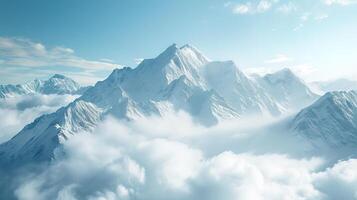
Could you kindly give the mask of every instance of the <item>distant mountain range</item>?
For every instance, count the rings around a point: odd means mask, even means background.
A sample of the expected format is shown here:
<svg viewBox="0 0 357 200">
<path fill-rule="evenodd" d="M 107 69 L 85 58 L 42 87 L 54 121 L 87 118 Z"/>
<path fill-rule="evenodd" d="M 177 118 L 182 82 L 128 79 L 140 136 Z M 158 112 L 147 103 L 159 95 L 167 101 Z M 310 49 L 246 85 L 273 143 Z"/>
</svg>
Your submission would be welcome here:
<svg viewBox="0 0 357 200">
<path fill-rule="evenodd" d="M 210 61 L 198 50 L 190 45 L 178 46 L 173 44 L 155 58 L 143 60 L 136 68 L 129 68 L 115 69 L 106 80 L 97 82 L 94 87 L 89 88 L 75 101 L 53 113 L 39 117 L 32 123 L 24 127 L 17 135 L 7 142 L 0 145 L 0 163 L 17 163 L 39 161 L 47 161 L 55 158 L 55 149 L 75 134 L 81 131 L 90 131 L 106 116 L 111 115 L 122 120 L 135 120 L 139 118 L 154 115 L 161 116 L 174 111 L 183 110 L 190 114 L 195 121 L 204 125 L 210 126 L 224 120 L 235 119 L 248 116 L 260 116 L 264 115 L 277 116 L 299 110 L 315 101 L 319 96 L 311 91 L 308 86 L 288 69 L 261 77 L 249 78 L 231 61 Z M 56 75 L 47 81 L 30 83 L 30 86 L 18 86 L 21 90 L 30 91 L 38 91 L 45 94 L 52 93 L 60 94 L 67 93 L 75 93 L 82 90 L 79 85 L 60 75 Z M 292 126 L 294 130 L 303 126 L 298 124 L 299 119 L 305 116 L 299 114 Z M 7 94 L 16 94 L 16 92 L 8 92 Z M 26 94 L 26 92 L 17 92 L 21 94 Z M 9 89 L 5 91 L 13 91 Z"/>
<path fill-rule="evenodd" d="M 346 79 L 342 79 L 339 79 L 331 81 L 315 82 L 311 83 L 312 87 L 323 93 L 327 92 L 338 91 L 342 91 L 357 90 L 357 81 Z"/>
<path fill-rule="evenodd" d="M 4 85 L 0 85 L 0 98 L 6 98 L 24 95 L 37 94 L 81 94 L 90 87 L 83 87 L 73 80 L 69 78 L 59 74 L 55 74 L 55 75 L 51 77 L 47 80 L 41 80 L 37 79 L 33 81 L 29 82 L 25 84 L 11 85 L 12 84 Z"/>
</svg>

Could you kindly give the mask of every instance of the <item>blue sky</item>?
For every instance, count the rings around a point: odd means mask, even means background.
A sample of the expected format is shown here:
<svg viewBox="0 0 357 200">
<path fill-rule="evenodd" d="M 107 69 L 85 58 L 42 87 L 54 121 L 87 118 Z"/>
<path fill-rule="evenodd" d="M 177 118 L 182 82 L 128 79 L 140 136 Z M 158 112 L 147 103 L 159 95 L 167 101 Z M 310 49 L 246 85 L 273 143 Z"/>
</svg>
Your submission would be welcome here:
<svg viewBox="0 0 357 200">
<path fill-rule="evenodd" d="M 115 67 L 127 66 L 135 67 L 139 59 L 154 57 L 172 43 L 183 44 L 190 43 L 202 51 L 205 55 L 213 60 L 234 60 L 239 67 L 248 72 L 268 72 L 284 67 L 290 67 L 309 81 L 343 77 L 352 78 L 357 75 L 357 0 L 351 0 L 234 0 L 144 0 L 105 0 L 101 1 L 91 0 L 65 0 L 59 1 L 37 0 L 30 1 L 16 0 L 0 0 L 0 83 L 21 83 L 37 78 L 45 78 L 56 72 L 67 75 L 82 83 L 89 84 L 104 78 Z"/>
</svg>

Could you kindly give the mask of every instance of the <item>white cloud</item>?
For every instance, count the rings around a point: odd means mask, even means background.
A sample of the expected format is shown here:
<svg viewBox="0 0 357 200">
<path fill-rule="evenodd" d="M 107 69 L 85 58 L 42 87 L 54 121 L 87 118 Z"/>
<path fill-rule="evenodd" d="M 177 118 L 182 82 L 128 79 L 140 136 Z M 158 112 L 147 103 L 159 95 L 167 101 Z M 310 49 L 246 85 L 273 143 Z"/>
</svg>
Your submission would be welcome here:
<svg viewBox="0 0 357 200">
<path fill-rule="evenodd" d="M 333 166 L 313 176 L 314 180 L 314 186 L 324 194 L 326 200 L 344 199 L 349 200 L 356 199 L 357 195 L 356 190 L 357 192 L 357 173 L 356 169 L 357 165 L 357 159 L 350 159 L 348 160 L 339 162 Z"/>
<path fill-rule="evenodd" d="M 88 70 L 110 70 L 116 67 L 120 66 L 111 62 L 105 61 L 101 61 L 89 60 L 76 56 L 74 50 L 69 48 L 62 47 L 46 48 L 43 44 L 34 42 L 28 39 L 12 38 L 0 37 L 0 59 L 4 62 L 0 63 L 5 66 L 11 66 L 36 67 L 57 66 L 61 66 L 74 67 L 83 69 Z"/>
<path fill-rule="evenodd" d="M 257 12 L 264 12 L 270 9 L 272 5 L 272 4 L 271 2 L 266 0 L 263 0 L 259 2 L 257 6 Z"/>
<path fill-rule="evenodd" d="M 341 5 L 345 6 L 357 3 L 357 0 L 324 0 L 324 2 L 325 4 L 330 6 L 331 5 Z"/>
<path fill-rule="evenodd" d="M 290 2 L 283 4 L 278 7 L 277 10 L 278 11 L 284 13 L 289 13 L 297 10 L 297 8 L 296 4 L 293 3 L 293 2 Z"/>
<path fill-rule="evenodd" d="M 265 61 L 265 63 L 271 64 L 274 63 L 284 63 L 292 60 L 293 59 L 283 54 L 279 54 L 275 56 L 275 57 Z"/>
<path fill-rule="evenodd" d="M 230 152 L 224 152 L 206 161 L 199 177 L 195 179 L 199 182 L 194 184 L 199 186 L 197 191 L 207 191 L 207 194 L 203 194 L 205 199 L 241 199 L 245 200 L 254 199 L 308 199 L 316 199 L 320 196 L 320 192 L 314 188 L 311 182 L 311 173 L 321 164 L 318 159 L 303 160 L 292 159 L 282 155 L 269 154 L 263 155 L 241 154 L 237 154 Z"/>
<path fill-rule="evenodd" d="M 233 13 L 238 14 L 244 14 L 251 13 L 252 11 L 251 5 L 249 4 L 239 4 L 235 5 L 232 9 Z"/>
<path fill-rule="evenodd" d="M 92 133 L 81 133 L 73 137 L 64 145 L 62 150 L 66 153 L 64 157 L 57 157 L 56 161 L 39 172 L 32 172 L 24 178 L 15 193 L 19 200 L 32 199 L 131 199 L 181 199 L 193 200 L 200 199 L 240 199 L 244 200 L 257 199 L 287 199 L 296 200 L 335 199 L 342 195 L 343 199 L 352 199 L 357 185 L 356 160 L 340 161 L 330 168 L 324 169 L 324 160 L 316 157 L 296 158 L 286 155 L 294 148 L 307 150 L 301 147 L 302 143 L 295 147 L 288 145 L 290 149 L 279 154 L 268 151 L 261 154 L 251 153 L 253 149 L 260 148 L 261 144 L 245 147 L 242 153 L 232 148 L 248 143 L 252 144 L 254 140 L 246 141 L 244 137 L 237 137 L 243 129 L 236 123 L 231 126 L 221 125 L 212 129 L 197 127 L 192 123 L 186 130 L 179 130 L 164 128 L 163 133 L 154 134 L 156 129 L 146 121 L 132 123 L 128 122 L 119 122 L 112 118 L 108 118 Z M 277 141 L 269 133 L 269 139 L 261 138 L 267 146 L 280 146 L 287 142 L 286 138 L 281 140 L 278 144 L 269 143 Z M 198 131 L 202 133 L 192 135 L 186 134 L 182 137 L 176 136 L 183 131 L 190 132 Z M 213 152 L 209 151 L 218 147 L 221 149 Z M 161 123 L 170 124 L 165 118 Z M 156 117 L 152 123 L 158 122 Z M 259 138 L 264 136 L 253 134 Z M 205 143 L 210 139 L 212 143 Z M 232 150 L 223 150 L 225 147 Z"/>
<path fill-rule="evenodd" d="M 92 84 L 108 75 L 113 68 L 120 68 L 121 66 L 108 59 L 94 60 L 87 60 L 76 55 L 73 49 L 62 47 L 58 47 L 49 48 L 40 43 L 36 43 L 28 39 L 12 38 L 0 37 L 0 66 L 2 69 L 0 72 L 0 76 L 2 77 L 1 84 L 5 84 L 14 83 L 14 84 L 23 83 L 26 81 L 30 81 L 36 78 L 46 78 L 56 73 L 64 74 L 75 78 L 79 82 L 86 85 Z M 64 69 L 57 67 L 67 67 Z"/>
<path fill-rule="evenodd" d="M 278 2 L 277 0 L 262 0 L 258 1 L 248 1 L 244 3 L 240 3 L 226 2 L 224 5 L 224 7 L 226 7 L 230 8 L 233 13 L 236 14 L 240 14 L 242 15 L 247 14 L 251 14 L 262 13 L 267 11 L 271 9 L 273 5 L 274 4 Z"/>
<path fill-rule="evenodd" d="M 103 58 L 99 60 L 101 61 L 111 63 L 115 63 L 115 61 L 111 59 L 106 58 Z"/>
</svg>

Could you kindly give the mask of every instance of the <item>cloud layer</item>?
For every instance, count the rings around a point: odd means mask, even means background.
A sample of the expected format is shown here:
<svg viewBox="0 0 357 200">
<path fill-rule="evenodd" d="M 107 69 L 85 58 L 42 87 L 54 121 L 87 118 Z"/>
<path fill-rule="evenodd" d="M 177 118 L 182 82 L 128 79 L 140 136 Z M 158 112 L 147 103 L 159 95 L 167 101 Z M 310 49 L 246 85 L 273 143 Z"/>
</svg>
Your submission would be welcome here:
<svg viewBox="0 0 357 200">
<path fill-rule="evenodd" d="M 289 145 L 298 142 L 295 140 L 290 142 L 281 134 L 268 133 L 257 131 L 249 132 L 257 122 L 251 121 L 251 126 L 242 126 L 235 123 L 222 124 L 209 129 L 196 125 L 191 120 L 184 112 L 163 119 L 154 117 L 133 122 L 120 122 L 113 118 L 108 118 L 92 133 L 80 133 L 67 142 L 58 152 L 58 160 L 36 173 L 31 173 L 21 176 L 21 183 L 15 191 L 16 198 L 24 200 L 29 199 L 153 199 L 211 199 L 293 199 L 335 199 L 340 196 L 346 199 L 353 199 L 354 192 L 357 188 L 357 173 L 354 169 L 357 161 L 353 159 L 338 162 L 328 168 L 325 167 L 325 161 L 322 157 L 308 156 L 293 156 L 296 149 L 305 149 L 300 142 L 298 146 Z M 183 126 L 177 126 L 178 121 L 182 122 Z M 282 147 L 285 142 L 288 148 Z M 266 147 L 260 147 L 264 143 Z"/>
</svg>

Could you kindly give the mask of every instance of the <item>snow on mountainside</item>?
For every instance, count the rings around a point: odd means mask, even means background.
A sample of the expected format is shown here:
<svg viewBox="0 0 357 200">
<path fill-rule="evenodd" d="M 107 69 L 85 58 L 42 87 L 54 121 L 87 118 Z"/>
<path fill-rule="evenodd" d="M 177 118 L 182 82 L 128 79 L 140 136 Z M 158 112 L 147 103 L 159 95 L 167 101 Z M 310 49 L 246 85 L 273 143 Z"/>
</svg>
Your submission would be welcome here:
<svg viewBox="0 0 357 200">
<path fill-rule="evenodd" d="M 277 115 L 281 113 L 281 106 L 275 102 L 273 97 L 254 81 L 246 77 L 231 61 L 225 62 L 211 62 L 195 48 L 189 45 L 179 47 L 172 45 L 155 58 L 145 60 L 135 68 L 115 69 L 106 80 L 97 82 L 95 86 L 85 91 L 83 95 L 67 106 L 49 115 L 44 115 L 37 119 L 31 124 L 27 125 L 24 129 L 8 142 L 0 145 L 0 161 L 37 160 L 49 160 L 55 157 L 54 149 L 77 132 L 84 130 L 90 130 L 102 119 L 109 114 L 121 119 L 128 120 L 134 120 L 138 118 L 153 115 L 163 116 L 167 113 L 177 110 L 183 110 L 189 113 L 196 121 L 205 125 L 212 125 L 224 120 L 238 118 L 242 115 L 253 114 L 264 114 Z"/>
<path fill-rule="evenodd" d="M 290 70 L 290 69 L 286 68 L 271 74 L 268 74 L 262 77 L 256 77 L 256 79 L 261 86 L 265 89 L 265 91 L 273 97 L 275 101 L 282 105 L 285 109 L 289 110 L 294 111 L 298 110 L 309 105 L 319 97 L 318 95 L 311 91 L 311 89 L 298 77 Z"/>
<path fill-rule="evenodd" d="M 340 92 L 329 92 L 322 97 L 312 105 L 302 110 L 293 120 L 290 125 L 291 130 L 310 139 L 312 141 L 318 144 L 321 143 L 325 143 L 332 146 L 338 147 L 352 145 L 357 145 L 357 91 L 352 91 L 348 92 L 342 91 Z"/>
<path fill-rule="evenodd" d="M 88 87 L 81 87 L 78 83 L 71 79 L 62 75 L 56 74 L 47 80 L 43 81 L 37 79 L 28 83 L 24 84 L 14 85 L 0 85 L 0 98 L 5 98 L 17 96 L 22 95 L 34 94 L 38 93 L 43 94 L 80 94 L 84 92 Z"/>
<path fill-rule="evenodd" d="M 268 113 L 274 115 L 279 115 L 281 112 L 279 106 L 273 100 L 260 86 L 256 84 L 241 72 L 237 67 L 231 60 L 226 62 L 212 62 L 208 64 L 202 69 L 202 73 L 204 77 L 209 88 L 213 89 L 226 100 L 229 105 L 230 105 L 239 113 L 247 115 L 252 114 L 263 113 L 261 114 Z"/>
<path fill-rule="evenodd" d="M 220 120 L 239 116 L 221 97 L 218 97 L 216 93 L 209 92 L 210 88 L 207 88 L 204 78 L 200 74 L 201 69 L 209 62 L 197 49 L 189 45 L 186 45 L 180 48 L 173 44 L 157 57 L 153 59 L 145 59 L 136 69 L 127 68 L 114 70 L 112 74 L 105 80 L 97 83 L 95 87 L 87 91 L 81 98 L 86 101 L 91 102 L 110 113 L 120 118 L 134 119 L 138 117 L 153 115 L 162 115 L 170 110 L 161 109 L 164 104 L 168 109 L 178 110 L 182 109 L 193 115 L 197 121 L 202 122 L 207 125 L 216 123 Z M 210 101 L 210 104 L 197 111 L 197 104 Z M 222 112 L 222 110 L 229 111 L 229 116 Z M 206 116 L 199 114 L 207 112 Z"/>
</svg>

